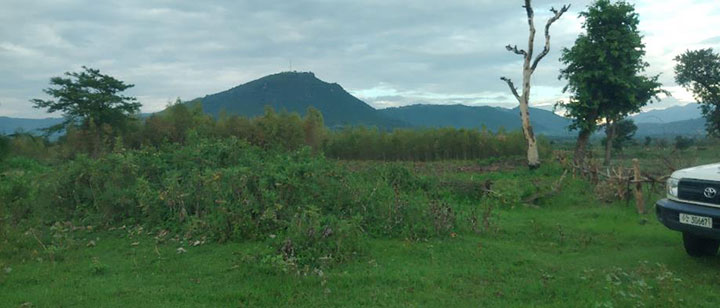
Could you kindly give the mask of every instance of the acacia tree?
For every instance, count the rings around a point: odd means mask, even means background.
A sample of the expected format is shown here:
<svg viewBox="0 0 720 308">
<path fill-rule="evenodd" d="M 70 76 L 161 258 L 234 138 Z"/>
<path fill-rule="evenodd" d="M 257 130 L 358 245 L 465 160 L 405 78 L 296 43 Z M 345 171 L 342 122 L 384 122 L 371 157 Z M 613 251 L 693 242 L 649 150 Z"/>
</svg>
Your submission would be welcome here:
<svg viewBox="0 0 720 308">
<path fill-rule="evenodd" d="M 113 132 L 124 131 L 133 114 L 137 113 L 141 105 L 134 97 L 125 96 L 120 93 L 134 86 L 107 75 L 101 74 L 98 70 L 83 66 L 83 72 L 65 72 L 67 78 L 59 77 L 54 77 L 50 79 L 51 86 L 42 91 L 54 98 L 49 100 L 35 99 L 31 100 L 35 108 L 46 108 L 48 113 L 63 112 L 64 122 L 46 129 L 48 134 L 73 128 L 79 128 L 85 142 L 93 156 L 98 155 L 107 136 Z"/>
<path fill-rule="evenodd" d="M 552 7 L 550 11 L 554 14 L 547 22 L 545 26 L 545 44 L 543 49 L 533 60 L 534 52 L 534 42 L 536 31 L 534 23 L 534 12 L 531 5 L 531 0 L 525 0 L 524 6 L 527 15 L 529 30 L 528 45 L 527 50 L 520 49 L 516 46 L 507 45 L 505 49 L 523 57 L 523 72 L 522 95 L 518 94 L 517 88 L 509 78 L 501 77 L 501 79 L 507 83 L 512 93 L 519 102 L 519 107 L 522 123 L 522 129 L 528 145 L 527 152 L 528 166 L 532 169 L 539 167 L 540 163 L 536 139 L 530 121 L 529 107 L 530 91 L 530 83 L 531 77 L 539 62 L 549 53 L 550 47 L 550 37 L 549 30 L 551 25 L 556 21 L 569 9 L 569 5 L 564 5 L 559 11 Z"/>
<path fill-rule="evenodd" d="M 674 59 L 677 63 L 674 69 L 676 74 L 675 79 L 677 83 L 692 92 L 695 98 L 701 105 L 701 109 L 706 121 L 706 128 L 709 135 L 714 136 L 720 136 L 720 54 L 714 53 L 712 48 L 693 51 L 687 51 Z"/>
<path fill-rule="evenodd" d="M 598 0 L 589 6 L 587 11 L 579 13 L 584 20 L 582 27 L 586 32 L 579 35 L 571 49 L 563 48 L 560 61 L 567 66 L 561 70 L 559 78 L 564 78 L 568 82 L 563 91 L 572 93 L 569 100 L 558 104 L 573 121 L 570 128 L 579 131 L 575 152 L 575 162 L 581 166 L 584 162 L 588 139 L 598 128 L 600 123 L 604 123 L 607 136 L 605 146 L 605 164 L 609 163 L 616 124 L 630 114 L 637 112 L 659 93 L 668 93 L 660 88 L 659 75 L 648 77 L 639 75 L 649 65 L 642 60 L 645 53 L 642 37 L 638 30 L 639 18 L 632 5 L 622 1 L 614 3 L 608 0 Z"/>
</svg>

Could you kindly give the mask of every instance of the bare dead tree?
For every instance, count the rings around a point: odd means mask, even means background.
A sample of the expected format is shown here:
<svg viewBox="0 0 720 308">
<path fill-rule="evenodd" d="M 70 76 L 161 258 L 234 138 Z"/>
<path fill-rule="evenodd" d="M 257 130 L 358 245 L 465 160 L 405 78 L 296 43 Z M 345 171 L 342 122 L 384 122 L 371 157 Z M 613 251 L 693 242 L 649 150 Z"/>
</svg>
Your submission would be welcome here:
<svg viewBox="0 0 720 308">
<path fill-rule="evenodd" d="M 536 139 L 530 121 L 529 109 L 530 87 L 530 83 L 531 77 L 538 64 L 550 51 L 550 36 L 549 32 L 550 26 L 562 16 L 569 9 L 570 5 L 564 5 L 559 11 L 551 7 L 551 12 L 555 15 L 547 21 L 545 28 L 545 44 L 543 49 L 533 60 L 534 50 L 534 42 L 536 30 L 534 23 L 534 12 L 531 5 L 531 0 L 525 0 L 525 6 L 528 19 L 529 31 L 528 46 L 527 50 L 520 49 L 516 46 L 507 45 L 506 49 L 511 52 L 523 56 L 524 60 L 523 69 L 523 84 L 522 95 L 519 95 L 518 90 L 510 79 L 505 77 L 500 78 L 507 83 L 512 93 L 518 101 L 522 123 L 523 132 L 528 144 L 527 158 L 529 168 L 534 169 L 540 166 L 540 162 Z"/>
</svg>

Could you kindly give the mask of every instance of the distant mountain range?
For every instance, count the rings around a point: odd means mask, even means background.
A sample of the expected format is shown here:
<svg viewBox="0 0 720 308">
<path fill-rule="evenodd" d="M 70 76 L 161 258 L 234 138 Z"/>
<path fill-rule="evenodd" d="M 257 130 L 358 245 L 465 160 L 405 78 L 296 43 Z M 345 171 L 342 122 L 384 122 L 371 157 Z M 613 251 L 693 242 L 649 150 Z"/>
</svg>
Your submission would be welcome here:
<svg viewBox="0 0 720 308">
<path fill-rule="evenodd" d="M 630 117 L 637 123 L 666 123 L 696 119 L 702 118 L 702 114 L 700 109 L 700 105 L 696 103 L 692 103 L 681 106 L 675 106 L 664 109 L 651 110 L 646 112 L 640 113 Z"/>
<path fill-rule="evenodd" d="M 698 119 L 693 119 L 677 121 L 665 123 L 637 123 L 638 130 L 636 134 L 637 137 L 650 136 L 673 136 L 677 135 L 692 136 L 702 136 L 706 135 L 705 125 L 706 121 L 703 117 Z"/>
<path fill-rule="evenodd" d="M 0 134 L 11 134 L 17 132 L 40 133 L 40 129 L 46 128 L 63 122 L 61 118 L 28 119 L 24 118 L 15 118 L 0 116 Z"/>
<path fill-rule="evenodd" d="M 285 72 L 267 76 L 235 87 L 231 89 L 192 100 L 188 103 L 201 102 L 205 112 L 217 116 L 223 112 L 251 117 L 261 115 L 267 105 L 278 111 L 296 112 L 302 114 L 311 106 L 321 111 L 327 126 L 334 129 L 346 126 L 375 126 L 382 129 L 425 127 L 486 128 L 494 132 L 502 128 L 509 131 L 520 129 L 520 118 L 518 110 L 486 106 L 446 105 L 414 105 L 376 110 L 364 102 L 348 93 L 339 84 L 323 82 L 310 72 Z M 636 136 L 704 135 L 704 122 L 701 118 L 697 103 L 665 109 L 649 111 L 632 116 L 639 128 Z M 570 120 L 547 110 L 531 108 L 531 118 L 535 132 L 540 135 L 563 137 L 576 135 L 567 129 Z M 59 123 L 61 119 L 54 118 L 40 119 L 24 119 L 0 117 L 0 133 L 9 134 L 19 129 L 30 132 Z"/>
<path fill-rule="evenodd" d="M 419 105 L 405 106 L 378 110 L 388 117 L 397 119 L 407 123 L 414 127 L 444 127 L 467 128 L 480 128 L 485 127 L 489 130 L 496 131 L 502 128 L 506 130 L 521 130 L 521 122 L 518 108 L 510 109 L 498 107 L 482 106 L 450 105 Z M 553 135 L 568 135 L 567 126 L 571 124 L 569 120 L 546 110 L 531 108 L 531 120 L 534 130 L 538 134 Z"/>
</svg>

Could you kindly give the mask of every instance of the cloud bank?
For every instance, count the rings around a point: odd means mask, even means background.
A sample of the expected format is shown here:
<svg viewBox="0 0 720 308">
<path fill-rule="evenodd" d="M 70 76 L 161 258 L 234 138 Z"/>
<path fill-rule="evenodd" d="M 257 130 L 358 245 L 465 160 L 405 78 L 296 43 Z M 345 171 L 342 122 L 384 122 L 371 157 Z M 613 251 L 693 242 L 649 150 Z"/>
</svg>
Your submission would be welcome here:
<svg viewBox="0 0 720 308">
<path fill-rule="evenodd" d="M 514 100 L 499 76 L 520 80 L 521 58 L 504 50 L 506 44 L 523 45 L 527 39 L 527 26 L 521 1 L 458 0 L 438 2 L 426 0 L 404 1 L 359 0 L 237 1 L 29 1 L 1 0 L 0 19 L 7 26 L 0 29 L 0 116 L 43 117 L 48 115 L 31 107 L 28 99 L 40 97 L 50 78 L 86 65 L 136 85 L 130 92 L 143 102 L 143 112 L 158 111 L 176 97 L 190 99 L 221 91 L 266 75 L 287 70 L 312 71 L 321 79 L 338 83 L 376 108 L 380 108 L 418 103 L 515 106 Z M 647 48 L 648 74 L 662 73 L 662 81 L 675 97 L 656 106 L 682 104 L 692 101 L 692 96 L 675 85 L 672 71 L 673 57 L 687 49 L 706 47 L 720 48 L 716 29 L 720 28 L 720 7 L 712 0 L 644 1 L 635 2 Z M 551 54 L 542 61 L 534 77 L 533 106 L 549 106 L 562 97 L 563 81 L 557 80 L 561 47 L 570 47 L 581 29 L 578 15 L 591 1 L 573 1 L 571 11 L 552 26 Z M 549 8 L 562 6 L 563 1 L 535 0 L 534 4 L 538 29 L 550 15 Z"/>
</svg>

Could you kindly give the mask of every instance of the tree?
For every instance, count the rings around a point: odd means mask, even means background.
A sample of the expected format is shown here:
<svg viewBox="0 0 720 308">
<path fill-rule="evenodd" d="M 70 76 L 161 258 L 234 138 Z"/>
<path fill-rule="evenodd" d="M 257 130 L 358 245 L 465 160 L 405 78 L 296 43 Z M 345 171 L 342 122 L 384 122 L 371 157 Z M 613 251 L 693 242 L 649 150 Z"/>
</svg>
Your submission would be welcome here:
<svg viewBox="0 0 720 308">
<path fill-rule="evenodd" d="M 612 146 L 614 150 L 621 151 L 627 145 L 632 143 L 635 134 L 638 128 L 632 119 L 627 119 L 627 118 L 612 124 L 616 127 L 613 129 L 615 136 Z M 602 144 L 605 145 L 608 139 L 607 136 L 602 140 Z M 646 138 L 646 145 L 649 143 Z"/>
<path fill-rule="evenodd" d="M 615 124 L 631 114 L 637 112 L 659 93 L 668 93 L 660 88 L 659 75 L 648 77 L 639 75 L 648 65 L 643 59 L 645 52 L 642 37 L 638 30 L 639 18 L 632 5 L 622 1 L 614 3 L 608 0 L 598 0 L 589 6 L 587 11 L 579 13 L 584 20 L 582 27 L 586 32 L 579 35 L 571 49 L 563 48 L 560 61 L 567 66 L 561 70 L 559 78 L 568 80 L 563 92 L 571 92 L 570 100 L 558 104 L 573 121 L 570 128 L 579 131 L 575 152 L 575 164 L 583 165 L 586 154 L 586 149 L 589 138 L 598 128 L 601 123 L 605 123 L 607 138 L 605 150 L 605 164 L 609 163 L 613 141 L 615 137 Z"/>
<path fill-rule="evenodd" d="M 322 114 L 320 111 L 312 107 L 308 107 L 306 114 L 303 120 L 303 126 L 304 132 L 305 144 L 309 146 L 313 149 L 313 152 L 318 152 L 321 148 L 326 138 L 326 134 L 324 122 Z"/>
<path fill-rule="evenodd" d="M 540 163 L 536 139 L 530 121 L 529 109 L 530 91 L 530 83 L 531 77 L 539 62 L 549 53 L 550 47 L 550 37 L 549 30 L 551 25 L 556 21 L 569 9 L 569 5 L 564 5 L 559 11 L 553 8 L 550 9 L 554 15 L 547 22 L 545 26 L 545 44 L 543 50 L 533 60 L 534 52 L 534 42 L 536 30 L 534 23 L 534 12 L 531 5 L 531 0 L 525 0 L 525 8 L 527 16 L 529 29 L 528 50 L 517 49 L 519 47 L 507 45 L 505 49 L 523 57 L 523 84 L 522 95 L 519 95 L 517 89 L 509 78 L 501 77 L 501 79 L 507 83 L 512 93 L 519 102 L 519 108 L 521 116 L 523 132 L 528 145 L 527 152 L 528 166 L 532 169 L 539 167 Z"/>
<path fill-rule="evenodd" d="M 720 54 L 714 53 L 712 48 L 693 51 L 687 51 L 674 59 L 677 63 L 674 69 L 676 82 L 693 93 L 695 98 L 701 105 L 701 109 L 706 121 L 706 128 L 709 135 L 714 136 L 720 136 Z"/>
<path fill-rule="evenodd" d="M 115 129 L 123 129 L 132 115 L 138 112 L 141 105 L 135 98 L 119 94 L 135 85 L 125 83 L 110 76 L 102 74 L 98 70 L 83 66 L 83 72 L 68 72 L 64 74 L 68 78 L 58 77 L 50 78 L 51 87 L 42 91 L 56 99 L 52 100 L 35 99 L 31 100 L 35 108 L 45 108 L 50 113 L 61 111 L 65 119 L 62 123 L 48 129 L 48 132 L 55 132 L 64 130 L 71 125 L 77 125 L 84 129 L 89 129 L 93 126 L 98 128 L 107 125 Z"/>
<path fill-rule="evenodd" d="M 644 146 L 647 147 L 649 147 L 650 146 L 652 142 L 652 138 L 649 136 L 645 136 Z"/>
<path fill-rule="evenodd" d="M 695 140 L 694 139 L 689 137 L 684 137 L 679 135 L 675 137 L 675 142 L 674 147 L 679 150 L 683 150 L 687 149 L 692 146 L 695 142 Z"/>
</svg>

